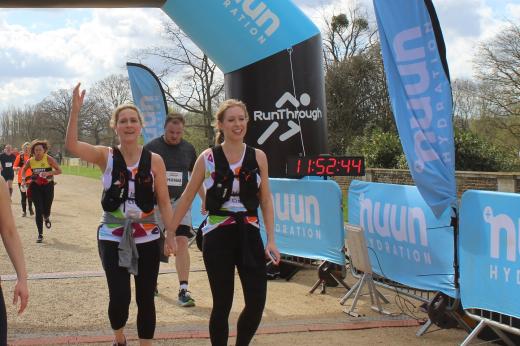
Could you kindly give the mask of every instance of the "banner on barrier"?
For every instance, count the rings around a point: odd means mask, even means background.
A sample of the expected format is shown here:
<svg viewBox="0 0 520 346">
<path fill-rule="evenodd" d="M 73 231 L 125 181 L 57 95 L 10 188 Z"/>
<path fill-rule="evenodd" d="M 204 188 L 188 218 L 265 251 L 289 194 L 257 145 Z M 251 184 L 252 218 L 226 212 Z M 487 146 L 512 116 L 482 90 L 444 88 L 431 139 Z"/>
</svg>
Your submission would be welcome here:
<svg viewBox="0 0 520 346">
<path fill-rule="evenodd" d="M 371 263 L 374 272 L 396 282 L 419 289 L 443 292 L 452 297 L 456 296 L 454 285 L 453 251 L 454 247 L 453 231 L 451 225 L 450 212 L 448 209 L 437 219 L 415 186 L 411 186 L 364 182 L 355 180 L 350 185 L 348 196 L 348 223 L 361 226 L 364 230 Z"/>
<path fill-rule="evenodd" d="M 431 0 L 412 1 L 408 0 L 374 0 L 374 4 L 380 37 L 387 83 L 393 111 L 403 149 L 414 181 L 426 202 L 438 217 L 449 207 L 455 207 L 457 199 L 455 176 L 455 166 L 454 139 L 452 123 L 452 96 L 444 42 L 438 20 Z"/>
<path fill-rule="evenodd" d="M 467 191 L 462 196 L 460 212 L 459 233 L 459 252 L 460 274 L 461 297 L 464 308 L 478 308 L 496 312 L 520 318 L 520 306 L 518 302 L 520 286 L 520 211 L 520 195 L 516 194 L 485 191 Z"/>
<path fill-rule="evenodd" d="M 345 256 L 343 252 L 344 242 L 342 199 L 341 190 L 335 181 L 329 180 L 299 180 L 270 178 L 270 184 L 274 208 L 274 226 L 276 243 L 281 253 L 289 255 L 319 260 L 326 260 L 341 265 L 345 265 Z M 263 220 L 261 216 L 262 236 L 265 242 L 266 237 Z"/>
<path fill-rule="evenodd" d="M 164 123 L 168 110 L 164 92 L 160 82 L 155 74 L 147 67 L 143 65 L 134 63 L 127 63 L 128 74 L 134 103 L 139 110 L 143 118 L 143 129 L 142 133 L 144 140 L 144 144 L 155 138 L 158 137 L 164 133 Z"/>
</svg>

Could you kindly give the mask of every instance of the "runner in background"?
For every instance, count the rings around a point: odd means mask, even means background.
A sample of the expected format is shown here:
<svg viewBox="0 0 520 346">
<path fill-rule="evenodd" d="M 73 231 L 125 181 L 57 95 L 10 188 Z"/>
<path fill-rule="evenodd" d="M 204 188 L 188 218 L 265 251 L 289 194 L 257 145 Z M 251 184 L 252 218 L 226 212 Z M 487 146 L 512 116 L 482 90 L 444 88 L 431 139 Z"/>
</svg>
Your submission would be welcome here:
<svg viewBox="0 0 520 346">
<path fill-rule="evenodd" d="M 197 157 L 194 146 L 190 143 L 183 139 L 185 123 L 184 115 L 172 111 L 166 118 L 164 126 L 164 135 L 156 138 L 151 141 L 144 146 L 147 149 L 158 154 L 163 158 L 166 168 L 166 173 L 169 195 L 172 206 L 175 210 L 177 202 L 186 186 Z M 189 246 L 189 238 L 193 236 L 191 232 L 192 227 L 191 220 L 191 209 L 189 209 L 182 219 L 181 223 L 176 232 L 177 251 L 175 263 L 179 281 L 178 304 L 183 307 L 190 307 L 195 306 L 195 300 L 191 297 L 191 293 L 188 289 L 188 284 L 190 265 Z"/>
<path fill-rule="evenodd" d="M 32 171 L 29 168 L 26 174 L 29 178 L 26 180 L 25 184 L 22 184 L 22 168 L 26 162 L 30 159 L 30 142 L 25 142 L 22 146 L 22 151 L 18 155 L 14 163 L 14 169 L 17 171 L 18 185 L 21 196 L 22 217 L 26 217 L 27 206 L 28 204 L 30 216 L 34 215 L 32 199 L 27 195 L 27 191 L 26 186 L 30 183 L 30 176 L 32 175 Z"/>
<path fill-rule="evenodd" d="M 10 197 L 12 194 L 12 183 L 14 179 L 14 167 L 13 167 L 16 156 L 12 151 L 12 146 L 9 144 L 7 144 L 4 149 L 3 153 L 0 156 L 0 169 L 1 175 L 6 181 Z"/>
<path fill-rule="evenodd" d="M 37 244 L 43 242 L 43 225 L 44 221 L 47 229 L 51 228 L 50 214 L 54 196 L 54 176 L 62 173 L 61 169 L 56 160 L 47 154 L 48 150 L 48 142 L 45 140 L 34 140 L 31 145 L 30 153 L 31 157 L 24 165 L 22 169 L 22 185 L 26 185 L 27 172 L 29 168 L 31 169 L 30 182 L 28 189 L 28 194 L 33 201 L 36 212 L 35 220 L 38 232 Z"/>
</svg>

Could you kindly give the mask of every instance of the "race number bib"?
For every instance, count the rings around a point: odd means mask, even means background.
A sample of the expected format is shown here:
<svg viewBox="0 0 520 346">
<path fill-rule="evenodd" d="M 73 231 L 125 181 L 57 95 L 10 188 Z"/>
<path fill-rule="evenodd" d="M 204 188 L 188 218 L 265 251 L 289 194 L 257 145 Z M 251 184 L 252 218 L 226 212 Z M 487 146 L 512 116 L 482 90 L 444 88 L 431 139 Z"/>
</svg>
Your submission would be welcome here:
<svg viewBox="0 0 520 346">
<path fill-rule="evenodd" d="M 166 173 L 167 181 L 167 185 L 170 186 L 182 186 L 183 180 L 183 176 L 182 172 L 167 171 Z"/>
<path fill-rule="evenodd" d="M 6 168 L 9 168 L 13 166 L 13 163 L 11 162 L 6 162 L 5 165 Z"/>
</svg>

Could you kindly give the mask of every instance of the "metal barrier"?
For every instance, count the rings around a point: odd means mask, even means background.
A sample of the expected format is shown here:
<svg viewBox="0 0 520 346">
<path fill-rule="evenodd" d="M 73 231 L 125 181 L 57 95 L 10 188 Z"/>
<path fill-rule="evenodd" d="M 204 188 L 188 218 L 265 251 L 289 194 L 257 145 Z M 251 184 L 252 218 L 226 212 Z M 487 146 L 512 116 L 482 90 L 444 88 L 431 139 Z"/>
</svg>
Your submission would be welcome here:
<svg viewBox="0 0 520 346">
<path fill-rule="evenodd" d="M 480 322 L 479 323 L 460 345 L 463 346 L 469 345 L 472 340 L 477 337 L 484 327 L 489 327 L 495 332 L 504 343 L 510 346 L 518 345 L 510 339 L 508 335 L 503 332 L 504 331 L 520 336 L 520 319 L 507 315 L 480 309 L 466 309 L 465 311 L 468 316 Z"/>
</svg>

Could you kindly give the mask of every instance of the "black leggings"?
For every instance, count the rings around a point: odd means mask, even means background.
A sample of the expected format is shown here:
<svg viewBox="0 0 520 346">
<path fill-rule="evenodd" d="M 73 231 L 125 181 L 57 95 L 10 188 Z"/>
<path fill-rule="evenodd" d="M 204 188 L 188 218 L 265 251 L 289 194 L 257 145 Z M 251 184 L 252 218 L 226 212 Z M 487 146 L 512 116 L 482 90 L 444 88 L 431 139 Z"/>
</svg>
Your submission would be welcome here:
<svg viewBox="0 0 520 346">
<path fill-rule="evenodd" d="M 54 184 L 53 182 L 43 185 L 39 185 L 33 182 L 30 186 L 30 190 L 31 198 L 33 202 L 35 209 L 35 220 L 39 235 L 43 234 L 43 219 L 49 217 L 51 212 L 52 203 L 54 198 Z"/>
<path fill-rule="evenodd" d="M 30 212 L 31 210 L 32 212 L 32 199 L 27 197 L 27 192 L 23 192 L 21 189 L 21 185 L 22 184 L 18 183 L 19 191 L 20 189 L 21 199 L 21 204 L 23 212 L 24 213 L 26 213 L 26 209 L 27 205 L 28 204 Z"/>
<path fill-rule="evenodd" d="M 138 263 L 138 275 L 134 276 L 135 286 L 136 302 L 138 307 L 137 318 L 137 323 L 138 335 L 140 339 L 153 339 L 156 322 L 156 313 L 154 301 L 154 293 L 157 281 L 159 269 L 159 257 L 160 253 L 158 239 L 147 243 L 137 244 L 137 248 L 139 256 Z M 130 275 L 126 268 L 119 267 L 118 262 L 118 242 L 113 241 L 99 240 L 98 245 L 99 253 L 103 267 L 105 271 L 109 292 L 109 299 L 108 314 L 112 329 L 117 330 L 125 326 L 128 319 L 131 298 Z"/>
<path fill-rule="evenodd" d="M 8 345 L 7 344 L 7 317 L 5 304 L 1 286 L 0 287 L 0 346 Z"/>
<path fill-rule="evenodd" d="M 245 306 L 238 319 L 236 345 L 248 345 L 253 337 L 260 323 L 266 300 L 267 282 L 264 249 L 259 230 L 255 227 L 250 225 L 238 226 L 237 224 L 219 227 L 206 234 L 203 240 L 203 256 L 211 289 L 213 301 L 213 308 L 211 314 L 209 328 L 211 342 L 213 346 L 227 345 L 229 332 L 228 319 L 233 300 L 235 267 L 237 267 L 243 291 L 245 302 Z M 244 263 L 245 254 L 252 255 L 252 261 Z M 243 238 L 245 231 L 247 237 Z"/>
</svg>

